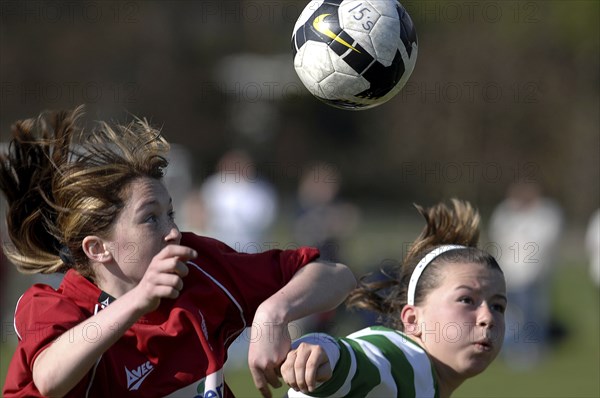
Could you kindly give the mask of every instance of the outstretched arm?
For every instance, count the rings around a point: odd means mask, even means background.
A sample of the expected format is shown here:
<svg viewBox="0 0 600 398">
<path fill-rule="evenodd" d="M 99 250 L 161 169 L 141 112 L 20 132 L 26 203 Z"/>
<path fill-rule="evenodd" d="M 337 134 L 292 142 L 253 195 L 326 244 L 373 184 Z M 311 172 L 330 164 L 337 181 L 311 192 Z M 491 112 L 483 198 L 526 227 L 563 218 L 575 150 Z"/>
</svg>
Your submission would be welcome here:
<svg viewBox="0 0 600 398">
<path fill-rule="evenodd" d="M 285 359 L 291 347 L 291 342 L 288 330 L 288 323 L 314 313 L 326 311 L 334 308 L 343 302 L 347 295 L 356 285 L 356 279 L 350 270 L 344 265 L 338 263 L 318 262 L 312 262 L 301 268 L 285 286 L 261 304 L 256 312 L 253 323 L 249 352 L 249 366 L 255 384 L 264 397 L 271 397 L 271 393 L 268 385 L 278 388 L 281 384 L 278 378 L 279 367 Z"/>
</svg>

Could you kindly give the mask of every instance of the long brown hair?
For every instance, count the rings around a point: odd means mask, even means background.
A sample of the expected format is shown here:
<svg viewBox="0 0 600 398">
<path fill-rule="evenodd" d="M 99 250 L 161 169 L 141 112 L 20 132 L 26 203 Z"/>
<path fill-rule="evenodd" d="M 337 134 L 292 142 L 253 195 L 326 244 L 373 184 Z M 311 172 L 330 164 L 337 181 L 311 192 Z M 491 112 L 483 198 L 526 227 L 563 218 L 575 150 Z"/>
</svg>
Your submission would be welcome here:
<svg viewBox="0 0 600 398">
<path fill-rule="evenodd" d="M 450 208 L 443 202 L 427 209 L 415 204 L 416 209 L 425 218 L 425 226 L 421 233 L 412 244 L 401 264 L 389 270 L 381 270 L 386 279 L 377 281 L 368 281 L 372 275 L 366 275 L 361 278 L 359 285 L 349 296 L 347 300 L 347 307 L 373 311 L 379 314 L 383 322 L 389 326 L 399 330 L 404 330 L 400 317 L 402 309 L 407 303 L 407 294 L 410 278 L 417 264 L 428 253 L 443 245 L 454 244 L 466 247 L 446 252 L 435 258 L 427 267 L 419 279 L 415 295 L 415 305 L 422 303 L 428 293 L 439 285 L 439 268 L 447 264 L 461 262 L 483 264 L 495 269 L 501 270 L 498 264 L 490 254 L 477 248 L 480 217 L 477 211 L 467 202 L 452 199 Z"/>
<path fill-rule="evenodd" d="M 168 161 L 164 158 L 170 147 L 158 130 L 152 128 L 146 120 L 137 119 L 126 125 L 111 126 L 104 122 L 98 122 L 96 128 L 89 134 L 77 125 L 83 114 L 83 108 L 79 106 L 76 110 L 42 113 L 36 118 L 18 121 L 12 127 L 12 136 L 7 153 L 0 153 L 0 188 L 9 203 L 6 218 L 10 242 L 4 243 L 3 248 L 9 260 L 23 273 L 46 273 L 63 272 L 70 268 L 76 268 L 82 275 L 93 279 L 93 273 L 81 245 L 84 236 L 108 234 L 123 207 L 129 183 L 140 177 L 161 178 Z"/>
</svg>

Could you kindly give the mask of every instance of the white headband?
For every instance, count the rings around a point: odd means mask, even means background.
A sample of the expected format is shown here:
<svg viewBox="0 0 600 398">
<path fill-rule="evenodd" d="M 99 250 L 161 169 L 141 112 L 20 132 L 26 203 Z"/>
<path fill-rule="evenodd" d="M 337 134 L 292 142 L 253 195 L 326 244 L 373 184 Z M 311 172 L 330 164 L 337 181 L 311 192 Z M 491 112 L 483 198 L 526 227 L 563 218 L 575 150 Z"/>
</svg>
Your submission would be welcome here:
<svg viewBox="0 0 600 398">
<path fill-rule="evenodd" d="M 409 282 L 407 298 L 407 305 L 414 305 L 415 293 L 417 284 L 420 277 L 424 270 L 435 258 L 444 253 L 451 250 L 457 249 L 466 248 L 466 246 L 458 245 L 444 245 L 434 249 L 426 255 L 420 261 L 415 268 L 412 274 Z"/>
</svg>

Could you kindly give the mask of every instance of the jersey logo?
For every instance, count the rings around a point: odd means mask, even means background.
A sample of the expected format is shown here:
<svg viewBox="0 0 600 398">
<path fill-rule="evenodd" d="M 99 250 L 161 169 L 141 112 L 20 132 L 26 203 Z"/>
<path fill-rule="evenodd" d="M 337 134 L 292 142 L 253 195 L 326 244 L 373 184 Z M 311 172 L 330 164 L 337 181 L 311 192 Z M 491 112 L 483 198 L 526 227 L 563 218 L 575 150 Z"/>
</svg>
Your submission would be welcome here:
<svg viewBox="0 0 600 398">
<path fill-rule="evenodd" d="M 109 298 L 104 299 L 106 300 L 100 302 L 100 304 L 102 305 L 102 309 L 103 308 L 107 307 L 110 303 Z"/>
<path fill-rule="evenodd" d="M 314 19 L 313 23 L 313 27 L 319 32 L 354 51 L 360 53 L 360 51 L 355 48 L 350 44 L 341 38 L 332 31 L 324 20 L 328 16 L 332 14 L 321 14 Z"/>
<path fill-rule="evenodd" d="M 150 361 L 146 361 L 146 362 L 134 369 L 130 370 L 125 367 L 125 370 L 127 378 L 127 387 L 129 391 L 133 391 L 138 390 L 140 386 L 145 379 L 154 369 L 154 368 Z"/>
<path fill-rule="evenodd" d="M 109 294 L 103 291 L 102 291 L 100 295 L 99 294 L 98 303 L 102 304 L 101 305 L 101 309 L 103 309 L 116 300 L 116 299 Z"/>
</svg>

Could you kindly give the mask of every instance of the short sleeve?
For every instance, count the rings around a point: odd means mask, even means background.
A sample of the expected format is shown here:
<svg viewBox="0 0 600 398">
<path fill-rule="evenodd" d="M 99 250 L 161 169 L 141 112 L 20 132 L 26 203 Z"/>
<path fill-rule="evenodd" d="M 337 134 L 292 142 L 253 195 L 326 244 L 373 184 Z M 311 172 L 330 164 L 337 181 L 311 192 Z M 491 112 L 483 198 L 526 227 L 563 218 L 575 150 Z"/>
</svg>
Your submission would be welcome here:
<svg viewBox="0 0 600 398">
<path fill-rule="evenodd" d="M 231 292 L 243 308 L 246 322 L 250 326 L 257 308 L 261 303 L 287 284 L 298 270 L 319 257 L 319 252 L 316 248 L 304 247 L 293 250 L 283 250 L 275 249 L 256 254 L 242 253 L 237 252 L 221 242 L 207 238 L 203 238 L 190 234 L 185 234 L 182 244 L 192 247 L 200 254 L 194 261 L 202 268 L 213 276 Z"/>
</svg>

